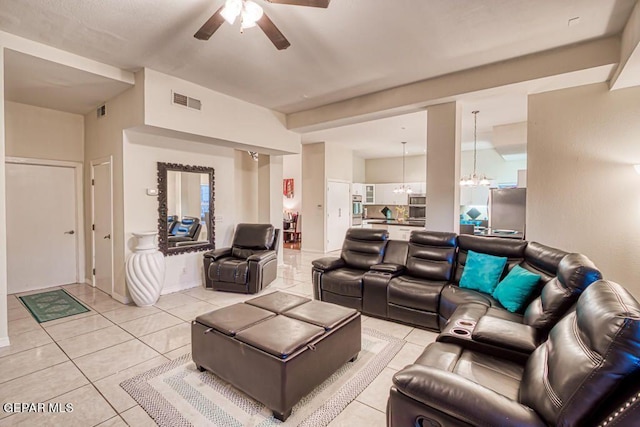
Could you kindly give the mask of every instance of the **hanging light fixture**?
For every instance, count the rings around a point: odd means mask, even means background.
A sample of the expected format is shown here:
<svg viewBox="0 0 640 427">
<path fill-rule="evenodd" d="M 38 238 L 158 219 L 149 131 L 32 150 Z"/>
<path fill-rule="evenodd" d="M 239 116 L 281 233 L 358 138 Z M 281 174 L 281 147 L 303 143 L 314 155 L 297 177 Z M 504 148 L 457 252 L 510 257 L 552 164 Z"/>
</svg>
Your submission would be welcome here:
<svg viewBox="0 0 640 427">
<path fill-rule="evenodd" d="M 393 190 L 394 193 L 402 193 L 411 194 L 413 191 L 410 186 L 406 185 L 405 184 L 405 157 L 406 151 L 405 146 L 407 142 L 405 141 L 401 142 L 403 145 L 402 167 L 402 186 L 398 187 Z"/>
<path fill-rule="evenodd" d="M 255 27 L 257 21 L 261 18 L 264 13 L 262 7 L 250 0 L 226 0 L 225 5 L 220 14 L 229 24 L 233 24 L 238 17 L 241 16 L 241 31 L 247 28 Z"/>
<path fill-rule="evenodd" d="M 477 173 L 477 115 L 480 111 L 476 110 L 471 112 L 474 116 L 474 151 L 473 172 L 471 175 L 463 176 L 460 181 L 461 186 L 475 187 L 480 186 L 490 186 L 490 178 L 483 174 L 481 175 Z"/>
</svg>

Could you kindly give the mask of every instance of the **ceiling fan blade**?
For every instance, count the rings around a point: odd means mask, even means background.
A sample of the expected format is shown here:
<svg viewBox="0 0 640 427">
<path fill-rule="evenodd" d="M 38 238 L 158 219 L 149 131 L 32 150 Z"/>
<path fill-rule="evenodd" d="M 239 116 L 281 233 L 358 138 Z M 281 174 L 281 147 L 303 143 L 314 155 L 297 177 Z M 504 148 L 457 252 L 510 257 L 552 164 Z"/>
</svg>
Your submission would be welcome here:
<svg viewBox="0 0 640 427">
<path fill-rule="evenodd" d="M 217 30 L 221 26 L 224 21 L 224 19 L 221 14 L 221 12 L 224 7 L 224 5 L 218 9 L 205 23 L 194 35 L 194 37 L 200 40 L 208 40 Z"/>
<path fill-rule="evenodd" d="M 327 8 L 329 4 L 330 0 L 267 0 L 268 2 L 278 4 L 282 4 L 293 5 L 313 7 L 323 8 Z"/>
<path fill-rule="evenodd" d="M 261 18 L 256 22 L 257 24 L 267 36 L 275 46 L 279 50 L 283 50 L 289 47 L 290 43 L 265 13 Z"/>
</svg>

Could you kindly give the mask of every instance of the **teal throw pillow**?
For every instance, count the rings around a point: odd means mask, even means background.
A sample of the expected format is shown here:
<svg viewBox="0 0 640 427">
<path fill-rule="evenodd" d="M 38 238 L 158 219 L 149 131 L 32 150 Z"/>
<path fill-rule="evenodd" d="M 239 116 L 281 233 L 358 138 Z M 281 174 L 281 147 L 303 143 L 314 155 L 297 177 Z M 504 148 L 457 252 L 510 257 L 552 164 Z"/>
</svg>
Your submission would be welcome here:
<svg viewBox="0 0 640 427">
<path fill-rule="evenodd" d="M 509 312 L 517 312 L 521 310 L 531 294 L 536 287 L 541 276 L 516 265 L 502 281 L 498 284 L 493 293 L 493 297 L 499 301 Z"/>
<path fill-rule="evenodd" d="M 507 257 L 500 257 L 479 253 L 469 250 L 467 256 L 462 275 L 459 283 L 460 287 L 475 290 L 489 294 L 491 294 L 497 285 L 504 270 L 507 261 Z"/>
</svg>

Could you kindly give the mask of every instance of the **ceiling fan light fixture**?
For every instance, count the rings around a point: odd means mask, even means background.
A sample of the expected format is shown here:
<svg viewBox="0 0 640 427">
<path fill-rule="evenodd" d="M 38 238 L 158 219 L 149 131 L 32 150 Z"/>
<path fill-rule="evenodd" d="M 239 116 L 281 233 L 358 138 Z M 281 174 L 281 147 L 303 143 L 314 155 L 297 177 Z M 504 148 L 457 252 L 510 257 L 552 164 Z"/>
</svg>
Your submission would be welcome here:
<svg viewBox="0 0 640 427">
<path fill-rule="evenodd" d="M 233 25 L 237 17 L 239 16 L 243 9 L 243 0 L 226 0 L 225 5 L 220 14 L 229 24 Z"/>
<path fill-rule="evenodd" d="M 258 20 L 262 17 L 264 13 L 263 9 L 259 5 L 252 1 L 248 0 L 244 1 L 244 5 L 242 9 L 242 21 L 241 25 L 243 29 L 248 28 L 255 27 Z"/>
</svg>

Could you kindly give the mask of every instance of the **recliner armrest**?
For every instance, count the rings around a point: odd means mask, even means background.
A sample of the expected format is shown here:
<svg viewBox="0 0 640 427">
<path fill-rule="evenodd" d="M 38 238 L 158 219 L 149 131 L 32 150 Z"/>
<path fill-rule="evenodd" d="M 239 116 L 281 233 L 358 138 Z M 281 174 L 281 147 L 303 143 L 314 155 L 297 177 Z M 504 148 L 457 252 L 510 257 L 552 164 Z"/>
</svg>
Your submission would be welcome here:
<svg viewBox="0 0 640 427">
<path fill-rule="evenodd" d="M 401 274 L 406 270 L 405 266 L 399 264 L 385 263 L 381 263 L 383 264 L 378 264 L 371 266 L 370 270 L 375 271 L 392 274 L 393 275 L 397 275 Z"/>
<path fill-rule="evenodd" d="M 433 367 L 421 365 L 411 365 L 394 374 L 393 383 L 398 391 L 425 405 L 459 419 L 471 425 L 489 425 L 493 426 L 506 425 L 547 426 L 547 424 L 531 409 L 494 391 L 454 373 Z"/>
<path fill-rule="evenodd" d="M 251 261 L 258 262 L 265 261 L 277 258 L 277 254 L 275 250 L 267 250 L 267 251 L 256 253 L 248 257 L 247 256 L 247 261 Z"/>
<path fill-rule="evenodd" d="M 533 352 L 539 344 L 538 339 L 538 330 L 530 326 L 491 316 L 485 315 L 478 321 L 473 330 L 472 335 L 473 340 L 511 349 L 529 354 Z"/>
<path fill-rule="evenodd" d="M 311 261 L 314 268 L 324 271 L 328 271 L 347 266 L 342 258 L 336 257 L 326 257 Z"/>
<path fill-rule="evenodd" d="M 232 249 L 230 248 L 220 248 L 204 253 L 204 257 L 207 258 L 212 259 L 210 260 L 215 261 L 221 258 L 227 257 L 231 256 Z"/>
</svg>

